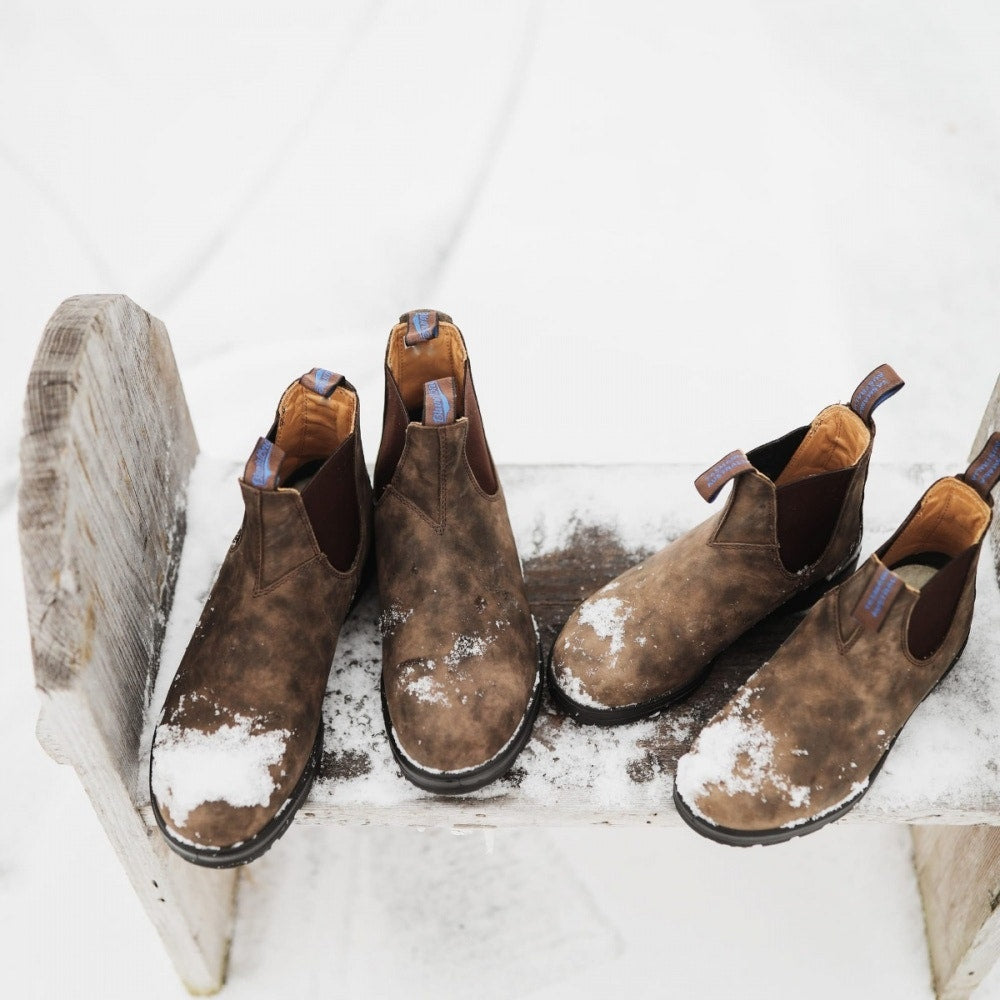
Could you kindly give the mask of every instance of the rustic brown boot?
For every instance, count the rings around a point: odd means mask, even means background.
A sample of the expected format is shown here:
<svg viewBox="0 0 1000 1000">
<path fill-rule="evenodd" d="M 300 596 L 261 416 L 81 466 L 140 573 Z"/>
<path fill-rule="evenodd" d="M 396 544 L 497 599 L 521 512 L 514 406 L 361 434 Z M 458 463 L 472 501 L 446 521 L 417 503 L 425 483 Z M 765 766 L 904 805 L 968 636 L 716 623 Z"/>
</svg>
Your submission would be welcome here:
<svg viewBox="0 0 1000 1000">
<path fill-rule="evenodd" d="M 503 494 L 487 445 L 464 340 L 448 315 L 424 310 L 404 314 L 390 334 L 386 358 L 384 431 L 375 472 L 376 543 L 383 650 L 382 693 L 387 736 L 402 773 L 420 788 L 440 793 L 461 793 L 481 787 L 504 774 L 529 738 L 542 691 L 536 635 Z"/>
<path fill-rule="evenodd" d="M 814 830 L 848 812 L 866 793 L 899 733 L 915 709 L 956 662 L 968 639 L 974 606 L 977 562 L 994 507 L 989 492 L 1000 477 L 1000 436 L 998 432 L 964 474 L 935 481 L 895 534 L 848 579 L 818 602 L 769 662 L 758 670 L 703 730 L 690 751 L 679 761 L 674 796 L 679 813 L 698 832 L 720 842 L 739 845 L 776 843 Z"/>
<path fill-rule="evenodd" d="M 696 480 L 696 488 L 709 503 L 731 479 L 734 485 L 724 509 L 593 594 L 572 614 L 553 647 L 548 678 L 554 702 L 581 722 L 619 724 L 654 713 L 687 694 L 705 677 L 715 657 L 751 628 L 776 611 L 802 610 L 855 569 L 861 537 L 862 501 L 875 429 L 871 418 L 874 408 L 904 385 L 890 367 L 883 364 L 859 385 L 849 405 L 834 404 L 824 409 L 810 424 L 746 453 L 733 451 Z"/>
<path fill-rule="evenodd" d="M 170 846 L 189 861 L 214 868 L 243 864 L 259 856 L 283 833 L 308 791 L 322 751 L 324 693 L 341 627 L 359 587 L 371 540 L 371 490 L 362 452 L 356 392 L 339 374 L 315 368 L 285 390 L 268 437 L 259 440 L 240 480 L 245 506 L 244 522 L 227 554 L 167 696 L 153 739 L 150 778 L 153 813 Z"/>
</svg>

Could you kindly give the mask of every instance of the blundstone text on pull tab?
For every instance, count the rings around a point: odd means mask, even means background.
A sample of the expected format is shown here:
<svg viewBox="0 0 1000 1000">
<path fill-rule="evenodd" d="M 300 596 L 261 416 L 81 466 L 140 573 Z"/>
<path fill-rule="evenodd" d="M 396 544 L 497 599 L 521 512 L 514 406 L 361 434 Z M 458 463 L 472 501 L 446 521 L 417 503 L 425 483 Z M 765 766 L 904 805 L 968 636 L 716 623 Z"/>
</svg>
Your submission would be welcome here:
<svg viewBox="0 0 1000 1000">
<path fill-rule="evenodd" d="M 285 453 L 266 438 L 259 438 L 257 444 L 246 465 L 243 476 L 244 482 L 259 489 L 272 490 L 277 488 L 278 472 Z"/>
<path fill-rule="evenodd" d="M 851 398 L 850 407 L 865 423 L 870 423 L 874 410 L 883 402 L 900 390 L 905 384 L 890 365 L 884 363 L 872 371 L 858 386 Z"/>
<path fill-rule="evenodd" d="M 709 503 L 713 502 L 726 483 L 745 472 L 753 470 L 753 466 L 741 450 L 734 450 L 703 473 L 695 481 L 695 486 L 702 497 Z"/>
<path fill-rule="evenodd" d="M 985 498 L 996 485 L 1000 477 L 1000 432 L 994 432 L 987 441 L 985 446 L 972 462 L 965 474 L 965 480 L 971 485 Z"/>
<path fill-rule="evenodd" d="M 427 425 L 444 425 L 454 423 L 456 418 L 456 395 L 455 378 L 448 377 L 425 382 L 424 390 L 423 423 Z"/>
<path fill-rule="evenodd" d="M 301 377 L 299 381 L 305 388 L 323 397 L 329 397 L 345 377 L 338 373 L 322 368 L 314 368 Z"/>
<path fill-rule="evenodd" d="M 409 347 L 434 339 L 439 335 L 439 320 L 438 313 L 433 310 L 419 310 L 407 314 L 407 329 L 404 339 L 404 344 Z"/>
</svg>

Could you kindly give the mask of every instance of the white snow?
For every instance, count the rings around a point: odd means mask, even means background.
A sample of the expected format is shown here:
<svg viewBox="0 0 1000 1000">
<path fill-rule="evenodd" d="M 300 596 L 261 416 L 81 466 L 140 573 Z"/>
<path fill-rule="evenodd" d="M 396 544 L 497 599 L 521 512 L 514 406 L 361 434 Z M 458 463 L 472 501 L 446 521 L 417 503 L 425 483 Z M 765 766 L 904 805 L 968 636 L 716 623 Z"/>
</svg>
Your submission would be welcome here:
<svg viewBox="0 0 1000 1000">
<path fill-rule="evenodd" d="M 180 827 L 184 825 L 190 812 L 205 803 L 224 802 L 235 807 L 266 806 L 276 786 L 270 768 L 280 762 L 290 734 L 285 728 L 255 732 L 252 718 L 236 715 L 233 724 L 224 724 L 211 733 L 176 725 L 165 725 L 160 728 L 153 758 L 152 787 L 157 799 L 169 812 L 171 820 Z"/>
<path fill-rule="evenodd" d="M 414 609 L 404 609 L 397 605 L 393 604 L 383 610 L 379 617 L 378 623 L 380 632 L 384 636 L 393 631 L 395 627 L 406 622 L 412 616 Z"/>
<path fill-rule="evenodd" d="M 620 599 L 611 597 L 600 597 L 584 601 L 578 612 L 578 622 L 582 625 L 589 626 L 598 637 L 608 641 L 607 651 L 609 666 L 614 666 L 617 662 L 618 655 L 624 647 L 625 624 L 631 616 L 631 608 Z"/>
<path fill-rule="evenodd" d="M 446 706 L 450 705 L 450 700 L 442 685 L 430 673 L 408 682 L 405 688 L 406 692 L 414 697 L 419 701 L 430 704 L 441 704 Z"/>
<path fill-rule="evenodd" d="M 961 466 L 997 373 L 1000 116 L 1000 22 L 989 0 L 944 6 L 929 0 L 803 4 L 515 3 L 306 3 L 295 7 L 245 3 L 140 5 L 6 2 L 0 9 L 0 262 L 3 266 L 0 452 L 0 578 L 7 667 L 0 682 L 0 742 L 8 820 L 0 829 L 0 927 L 7 989 L 12 997 L 186 998 L 73 772 L 39 750 L 14 511 L 23 386 L 42 325 L 65 295 L 121 289 L 168 324 L 202 449 L 191 499 L 210 515 L 191 523 L 161 673 L 173 672 L 241 512 L 234 477 L 287 382 L 318 363 L 343 371 L 360 388 L 366 456 L 375 458 L 380 430 L 382 359 L 388 325 L 406 307 L 434 304 L 452 313 L 466 332 L 491 447 L 498 463 L 687 462 L 691 481 L 720 453 L 766 441 L 809 419 L 883 360 L 894 364 L 909 384 L 879 412 L 875 461 L 913 465 L 907 475 L 876 466 L 868 485 L 866 552 L 907 513 L 932 471 Z M 243 879 L 226 1000 L 340 991 L 341 996 L 459 996 L 475 981 L 478 995 L 563 1000 L 626 993 L 633 1000 L 662 997 L 664 947 L 677 996 L 798 998 L 808 981 L 812 1000 L 932 1000 L 907 831 L 842 823 L 777 849 L 731 852 L 677 829 L 499 830 L 490 856 L 475 837 L 373 828 L 315 829 L 298 823 Z M 989 793 L 990 738 L 1000 712 L 995 666 L 978 658 L 973 640 L 962 663 L 913 718 L 858 812 L 873 820 L 901 798 L 932 806 L 973 759 L 983 772 L 962 791 Z M 574 472 L 571 503 L 583 522 L 613 525 L 632 551 L 654 549 L 708 512 L 694 490 L 665 492 L 655 469 L 609 501 L 585 466 Z M 544 476 L 525 466 L 503 475 L 509 506 L 532 511 L 516 539 L 524 559 L 569 541 Z M 345 755 L 368 750 L 334 707 L 337 697 L 367 695 L 372 718 L 380 718 L 377 688 L 349 659 L 378 658 L 378 645 L 356 632 L 343 638 L 327 709 Z M 616 778 L 634 750 L 600 731 L 565 726 L 559 756 L 584 755 L 595 804 L 615 808 Z M 992 975 L 975 1000 L 1000 998 L 1000 975 Z M 948 706 L 978 705 L 959 730 Z M 374 762 L 372 796 L 391 787 Z M 982 636 L 1000 631 L 997 617 L 976 621 Z M 632 736 L 652 739 L 653 723 L 641 722 Z M 356 612 L 376 620 L 371 599 Z"/>
<path fill-rule="evenodd" d="M 459 635 L 455 640 L 451 650 L 444 656 L 444 662 L 450 666 L 455 666 L 466 660 L 475 658 L 482 657 L 489 645 L 494 641 L 492 636 L 486 636 L 478 635 Z"/>
<path fill-rule="evenodd" d="M 559 687 L 576 703 L 593 708 L 604 709 L 609 707 L 595 698 L 585 689 L 581 680 L 569 669 L 564 669 L 558 676 Z"/>
<path fill-rule="evenodd" d="M 705 727 L 698 736 L 691 750 L 678 761 L 676 780 L 678 790 L 693 812 L 710 822 L 714 821 L 699 808 L 699 799 L 716 786 L 728 795 L 746 793 L 751 795 L 772 794 L 771 788 L 783 795 L 794 809 L 809 805 L 810 797 L 809 786 L 793 785 L 775 765 L 774 756 L 775 738 L 753 714 L 750 704 L 753 690 L 745 687 L 738 696 L 731 713 Z"/>
<path fill-rule="evenodd" d="M 852 783 L 847 794 L 840 800 L 814 814 L 782 824 L 782 827 L 788 829 L 793 828 L 813 819 L 819 819 L 835 811 L 854 799 L 867 789 L 870 782 L 867 776 L 864 780 Z M 808 805 L 808 797 L 804 803 Z"/>
</svg>

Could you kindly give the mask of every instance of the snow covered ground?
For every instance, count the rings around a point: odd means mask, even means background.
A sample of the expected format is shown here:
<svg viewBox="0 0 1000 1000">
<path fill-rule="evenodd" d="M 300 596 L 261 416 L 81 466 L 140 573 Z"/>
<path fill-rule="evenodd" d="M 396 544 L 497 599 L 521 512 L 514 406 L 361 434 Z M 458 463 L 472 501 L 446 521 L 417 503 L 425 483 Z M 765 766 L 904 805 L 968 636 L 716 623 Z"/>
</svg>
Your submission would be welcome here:
<svg viewBox="0 0 1000 1000">
<path fill-rule="evenodd" d="M 203 452 L 236 462 L 245 457 L 290 378 L 318 363 L 345 372 L 360 389 L 368 457 L 378 445 L 384 336 L 399 311 L 423 304 L 450 311 L 467 334 L 492 447 L 499 462 L 713 461 L 733 447 L 750 447 L 807 419 L 881 361 L 893 363 L 910 384 L 879 418 L 880 459 L 962 465 L 1000 365 L 1000 12 L 990 0 L 942 6 L 926 0 L 678 3 L 486 2 L 181 3 L 164 6 L 7 0 L 0 7 L 0 323 L 6 362 L 0 369 L 0 590 L 9 651 L 0 693 L 0 739 L 8 820 L 0 826 L 0 943 L 6 996 L 177 997 L 183 994 L 72 773 L 46 760 L 32 737 L 35 706 L 15 535 L 16 454 L 24 380 L 43 324 L 62 297 L 81 291 L 124 291 L 168 324 Z M 503 832 L 459 838 L 444 832 L 296 828 L 247 874 L 227 996 L 638 997 L 931 997 L 905 830 L 840 826 L 779 849 L 728 851 L 679 830 Z M 977 997 L 1000 998 L 1000 974 Z"/>
</svg>

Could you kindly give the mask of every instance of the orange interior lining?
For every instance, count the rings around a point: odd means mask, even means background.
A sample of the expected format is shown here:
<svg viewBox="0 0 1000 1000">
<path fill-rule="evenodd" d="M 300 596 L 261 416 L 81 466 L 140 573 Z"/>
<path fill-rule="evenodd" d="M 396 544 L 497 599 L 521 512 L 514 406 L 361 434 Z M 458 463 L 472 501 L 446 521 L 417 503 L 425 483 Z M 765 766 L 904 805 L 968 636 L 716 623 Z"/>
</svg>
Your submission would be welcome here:
<svg viewBox="0 0 1000 1000">
<path fill-rule="evenodd" d="M 861 458 L 868 446 L 870 433 L 863 421 L 848 407 L 841 404 L 833 404 L 822 411 L 813 421 L 803 440 L 776 481 L 779 486 L 815 475 L 851 467 Z"/>
<path fill-rule="evenodd" d="M 425 382 L 440 378 L 455 377 L 458 390 L 458 399 L 462 399 L 464 388 L 462 383 L 467 355 L 458 329 L 452 324 L 439 319 L 437 338 L 407 348 L 404 341 L 408 324 L 402 323 L 393 328 L 390 339 L 387 361 L 390 369 L 398 385 L 404 403 L 409 411 L 419 410 L 423 403 Z"/>
<path fill-rule="evenodd" d="M 353 392 L 338 388 L 328 397 L 321 396 L 297 382 L 285 391 L 278 405 L 278 426 L 274 443 L 285 453 L 278 475 L 283 480 L 305 463 L 329 457 L 354 430 L 356 422 L 357 398 Z"/>
<path fill-rule="evenodd" d="M 954 477 L 941 480 L 933 485 L 921 501 L 920 507 L 907 526 L 885 554 L 882 561 L 889 566 L 910 556 L 926 552 L 941 552 L 953 558 L 980 540 L 990 521 L 990 507 L 974 489 Z"/>
</svg>

